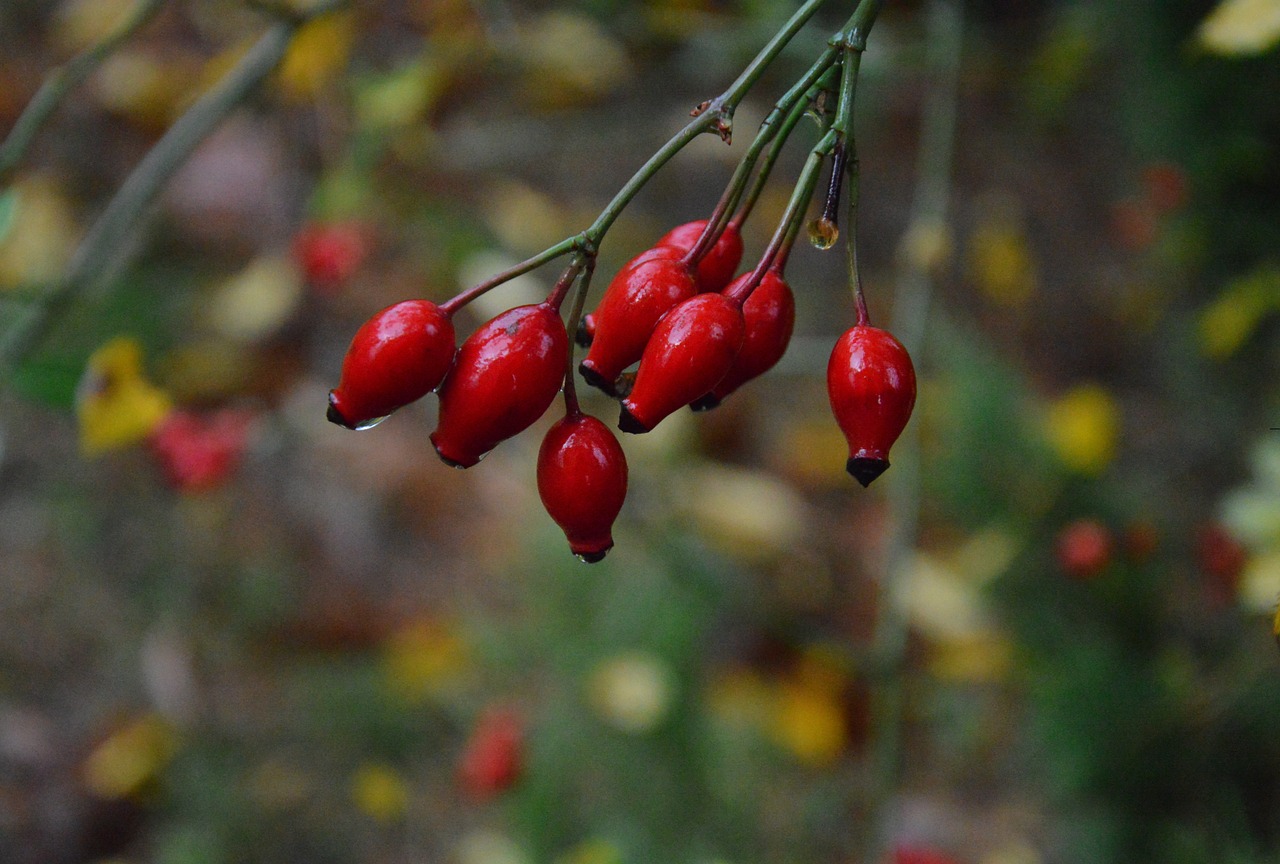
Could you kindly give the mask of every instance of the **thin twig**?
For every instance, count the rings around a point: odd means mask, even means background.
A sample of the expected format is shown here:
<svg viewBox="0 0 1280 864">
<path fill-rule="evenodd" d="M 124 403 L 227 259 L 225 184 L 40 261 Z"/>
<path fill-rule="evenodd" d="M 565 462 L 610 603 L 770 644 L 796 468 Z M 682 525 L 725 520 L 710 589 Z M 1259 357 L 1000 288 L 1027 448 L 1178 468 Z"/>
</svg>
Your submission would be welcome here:
<svg viewBox="0 0 1280 864">
<path fill-rule="evenodd" d="M 0 186 L 7 184 L 40 130 L 69 93 L 77 87 L 113 53 L 156 15 L 166 0 L 139 0 L 117 28 L 100 42 L 90 47 L 48 75 L 18 119 L 0 147 Z"/>
</svg>

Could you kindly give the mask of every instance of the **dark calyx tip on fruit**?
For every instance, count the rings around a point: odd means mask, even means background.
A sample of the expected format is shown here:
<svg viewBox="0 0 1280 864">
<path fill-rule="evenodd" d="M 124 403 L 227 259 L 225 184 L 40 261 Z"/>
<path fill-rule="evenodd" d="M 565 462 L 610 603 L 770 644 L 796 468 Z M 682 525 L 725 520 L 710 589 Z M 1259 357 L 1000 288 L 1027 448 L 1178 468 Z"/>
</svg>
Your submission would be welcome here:
<svg viewBox="0 0 1280 864">
<path fill-rule="evenodd" d="M 866 457 L 855 457 L 849 459 L 846 466 L 848 473 L 856 479 L 863 487 L 867 487 L 890 467 L 890 462 L 886 459 Z"/>
<path fill-rule="evenodd" d="M 328 405 L 326 416 L 330 422 L 348 429 L 355 429 L 355 424 L 347 420 L 340 411 L 337 406 L 337 399 L 335 391 L 330 390 L 328 401 Z"/>
<path fill-rule="evenodd" d="M 584 348 L 589 348 L 593 341 L 593 335 L 587 328 L 585 318 L 579 321 L 574 337 L 576 344 Z"/>
<path fill-rule="evenodd" d="M 608 381 L 598 372 L 584 361 L 579 367 L 579 371 L 586 383 L 602 391 L 610 396 L 618 396 L 612 382 Z"/>
<path fill-rule="evenodd" d="M 713 394 L 709 393 L 690 403 L 690 408 L 696 412 L 702 412 L 709 411 L 716 408 L 721 404 L 721 400 Z"/>
<path fill-rule="evenodd" d="M 633 434 L 643 434 L 649 432 L 650 428 L 646 426 L 637 418 L 623 405 L 621 408 L 618 426 L 621 431 Z"/>
</svg>

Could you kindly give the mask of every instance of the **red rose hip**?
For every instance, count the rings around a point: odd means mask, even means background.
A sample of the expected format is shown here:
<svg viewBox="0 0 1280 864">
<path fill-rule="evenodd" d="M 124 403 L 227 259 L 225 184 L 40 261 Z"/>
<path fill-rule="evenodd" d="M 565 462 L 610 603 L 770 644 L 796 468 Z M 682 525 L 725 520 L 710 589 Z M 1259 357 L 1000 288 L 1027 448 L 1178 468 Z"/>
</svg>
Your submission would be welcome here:
<svg viewBox="0 0 1280 864">
<path fill-rule="evenodd" d="M 695 267 L 695 276 L 700 291 L 706 292 L 721 291 L 730 283 L 742 258 L 744 247 L 740 233 L 736 226 L 730 222 L 712 247 Z M 699 220 L 677 226 L 660 238 L 656 246 L 677 248 L 684 252 L 692 251 L 705 229 L 708 220 Z"/>
<path fill-rule="evenodd" d="M 611 395 L 617 395 L 614 383 L 626 368 L 640 359 L 659 319 L 679 302 L 695 295 L 697 290 L 693 275 L 677 257 L 662 257 L 666 254 L 676 255 L 675 249 L 650 249 L 635 258 L 615 276 L 594 313 L 594 331 L 590 348 L 579 369 L 587 382 Z"/>
<path fill-rule="evenodd" d="M 615 436 L 604 423 L 588 415 L 573 413 L 562 419 L 549 429 L 540 448 L 537 466 L 537 484 L 541 499 L 548 513 L 564 532 L 573 554 L 588 563 L 599 562 L 613 545 L 611 528 L 624 502 L 627 487 L 628 469 L 624 453 Z"/>
<path fill-rule="evenodd" d="M 711 390 L 730 369 L 743 341 L 745 327 L 741 305 L 722 294 L 710 293 L 697 295 L 679 304 L 663 318 L 646 347 L 638 369 L 634 386 L 622 403 L 619 427 L 626 432 L 641 433 L 650 431 L 665 417 Z"/>
<path fill-rule="evenodd" d="M 1070 523 L 1062 528 L 1057 538 L 1055 549 L 1059 564 L 1068 575 L 1078 579 L 1088 579 L 1097 575 L 1105 569 L 1111 561 L 1114 544 L 1113 536 L 1107 526 L 1095 519 L 1083 518 Z"/>
<path fill-rule="evenodd" d="M 784 277 L 777 270 L 769 270 L 743 304 L 745 331 L 742 345 L 729 371 L 712 390 L 692 404 L 695 410 L 707 410 L 715 407 L 725 398 L 745 383 L 763 374 L 775 365 L 785 353 L 794 329 L 795 315 L 794 295 Z M 727 289 L 725 294 L 732 294 L 735 288 L 749 278 L 751 274 L 743 274 Z"/>
<path fill-rule="evenodd" d="M 471 733 L 458 764 L 458 781 L 467 794 L 477 801 L 484 801 L 508 789 L 515 784 L 523 771 L 525 734 L 521 717 L 509 708 L 491 707 L 481 715 Z"/>
<path fill-rule="evenodd" d="M 857 325 L 844 333 L 835 345 L 829 361 L 827 378 L 829 397 L 834 415 L 849 444 L 848 472 L 865 488 L 889 467 L 888 452 L 909 421 L 916 394 L 916 379 L 911 359 L 902 344 L 887 331 L 867 325 Z"/>
<path fill-rule="evenodd" d="M 449 317 L 435 304 L 426 300 L 408 300 L 383 309 L 370 318 L 356 333 L 344 359 L 339 385 L 329 393 L 328 420 L 354 430 L 369 428 L 397 409 L 424 396 L 439 386 L 452 365 L 455 349 L 455 333 Z"/>
<path fill-rule="evenodd" d="M 512 308 L 490 320 L 467 339 L 459 349 L 455 363 L 440 388 L 440 408 L 438 424 L 430 438 L 442 460 L 456 467 L 471 467 L 500 442 L 523 431 L 545 413 L 561 387 L 568 361 L 568 335 L 556 308 L 545 302 Z"/>
<path fill-rule="evenodd" d="M 295 238 L 293 247 L 294 255 L 309 283 L 320 290 L 329 292 L 336 291 L 352 276 L 366 257 L 367 251 L 366 230 L 357 223 L 345 222 L 315 223 L 304 228 Z"/>
</svg>

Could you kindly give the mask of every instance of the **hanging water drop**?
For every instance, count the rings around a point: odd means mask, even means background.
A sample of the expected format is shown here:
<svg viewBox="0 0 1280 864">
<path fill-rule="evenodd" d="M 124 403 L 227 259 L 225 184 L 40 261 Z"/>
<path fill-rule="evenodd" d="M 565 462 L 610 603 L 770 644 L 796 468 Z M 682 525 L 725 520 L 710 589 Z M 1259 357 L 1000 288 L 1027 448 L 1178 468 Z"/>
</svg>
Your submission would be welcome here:
<svg viewBox="0 0 1280 864">
<path fill-rule="evenodd" d="M 378 425 L 388 418 L 390 414 L 373 418 L 357 423 L 351 427 L 355 431 L 362 431 L 370 429 Z"/>
<path fill-rule="evenodd" d="M 809 237 L 812 247 L 825 251 L 834 247 L 839 236 L 839 228 L 834 221 L 825 217 L 812 221 L 808 227 Z"/>
</svg>

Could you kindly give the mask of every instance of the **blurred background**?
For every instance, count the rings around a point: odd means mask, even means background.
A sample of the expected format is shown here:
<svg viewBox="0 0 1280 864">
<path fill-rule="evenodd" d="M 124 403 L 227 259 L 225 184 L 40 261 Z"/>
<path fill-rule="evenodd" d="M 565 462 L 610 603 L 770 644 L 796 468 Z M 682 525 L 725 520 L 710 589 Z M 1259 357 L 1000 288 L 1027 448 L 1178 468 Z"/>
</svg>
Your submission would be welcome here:
<svg viewBox="0 0 1280 864">
<path fill-rule="evenodd" d="M 0 860 L 17 864 L 223 864 L 227 862 L 553 864 L 1007 864 L 1280 861 L 1280 668 L 1272 629 L 1280 575 L 1280 4 L 1271 1 L 887 2 L 869 41 L 855 107 L 862 172 L 859 247 L 872 318 L 909 344 L 921 380 L 916 412 L 885 476 L 865 491 L 844 472 L 845 444 L 826 403 L 825 358 L 853 317 L 842 251 L 798 246 L 788 272 L 799 302 L 796 336 L 783 363 L 706 414 L 677 413 L 648 436 L 624 436 L 632 485 L 605 562 L 581 565 L 539 503 L 533 476 L 537 445 L 557 411 L 465 472 L 445 468 L 430 446 L 434 396 L 359 434 L 325 422 L 325 403 L 354 330 L 377 309 L 410 296 L 441 300 L 582 229 L 700 102 L 722 91 L 795 7 L 780 0 L 376 0 L 290 26 L 282 64 L 221 112 L 151 205 L 111 216 L 107 204 L 170 127 L 208 107 L 196 99 L 249 67 L 280 10 L 239 1 L 6 0 L 0 17 L 0 343 L 9 354 L 0 392 Z M 699 138 L 647 186 L 605 239 L 595 288 L 672 226 L 708 215 L 768 106 L 801 74 L 853 8 L 832 0 L 781 56 L 739 110 L 734 145 Z M 816 126 L 799 127 L 745 233 L 749 262 L 771 235 Z M 16 122 L 44 81 L 124 27 L 131 32 L 90 64 L 37 131 Z M 556 265 L 493 291 L 456 318 L 460 337 L 503 308 L 542 298 Z M 617 405 L 591 391 L 583 407 L 613 424 Z"/>
</svg>

